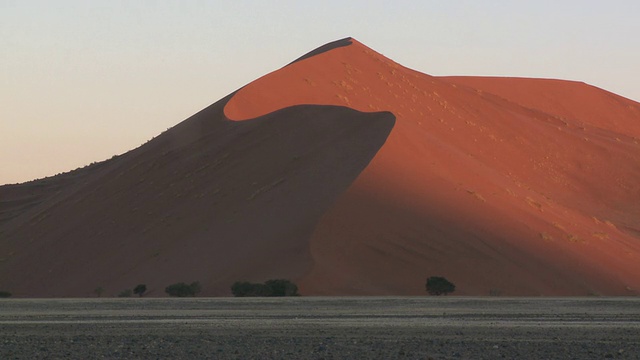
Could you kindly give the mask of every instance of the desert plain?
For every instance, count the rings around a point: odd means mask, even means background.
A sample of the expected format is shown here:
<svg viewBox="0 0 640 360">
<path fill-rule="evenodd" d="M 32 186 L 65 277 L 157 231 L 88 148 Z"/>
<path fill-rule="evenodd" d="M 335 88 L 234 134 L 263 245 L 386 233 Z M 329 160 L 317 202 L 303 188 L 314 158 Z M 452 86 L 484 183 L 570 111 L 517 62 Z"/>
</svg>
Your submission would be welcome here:
<svg viewBox="0 0 640 360">
<path fill-rule="evenodd" d="M 169 298 L 21 299 L 3 300 L 0 304 L 0 358 L 5 359 L 282 359 L 353 359 L 357 358 L 408 359 L 638 359 L 640 355 L 640 298 L 624 297 L 543 298 L 449 297 L 307 297 L 285 298 Z"/>
</svg>

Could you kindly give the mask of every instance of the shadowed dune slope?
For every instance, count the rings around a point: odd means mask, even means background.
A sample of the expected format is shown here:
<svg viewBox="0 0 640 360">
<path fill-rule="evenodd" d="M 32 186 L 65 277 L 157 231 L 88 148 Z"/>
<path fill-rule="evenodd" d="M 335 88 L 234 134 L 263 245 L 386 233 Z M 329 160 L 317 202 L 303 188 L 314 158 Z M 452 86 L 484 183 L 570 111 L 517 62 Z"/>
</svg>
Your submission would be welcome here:
<svg viewBox="0 0 640 360">
<path fill-rule="evenodd" d="M 362 111 L 392 111 L 398 120 L 387 141 L 369 165 L 317 225 L 310 245 L 315 268 L 302 279 L 303 292 L 317 294 L 423 294 L 426 276 L 443 275 L 458 285 L 458 294 L 555 295 L 635 295 L 640 288 L 640 148 L 638 141 L 640 104 L 580 83 L 554 80 L 474 78 L 436 78 L 403 67 L 352 39 L 352 45 L 335 48 L 267 75 L 240 90 L 224 108 L 230 119 L 245 120 L 293 104 L 309 103 L 343 105 Z"/>
<path fill-rule="evenodd" d="M 201 281 L 204 295 L 227 295 L 232 282 L 239 279 L 296 278 L 308 271 L 311 265 L 308 240 L 318 219 L 364 168 L 385 140 L 395 120 L 390 113 L 363 113 L 337 106 L 294 106 L 242 123 L 228 122 L 221 113 L 226 99 L 215 104 L 135 150 L 105 163 L 93 170 L 84 169 L 65 175 L 24 184 L 0 187 L 2 201 L 0 287 L 20 296 L 94 296 L 93 290 L 101 286 L 108 297 L 139 283 L 146 283 L 152 296 L 163 296 L 165 285 L 181 281 Z M 24 190 L 51 187 L 46 196 Z M 15 205 L 19 199 L 30 199 L 30 207 Z M 61 178 L 76 179 L 62 184 Z M 306 126 L 297 126 L 302 120 Z"/>
<path fill-rule="evenodd" d="M 555 80 L 504 78 L 434 77 L 405 68 L 349 37 L 320 47 L 290 64 L 251 83 L 138 148 L 112 160 L 58 176 L 23 184 L 0 187 L 0 287 L 20 296 L 87 296 L 99 285 L 110 295 L 139 283 L 148 283 L 152 295 L 161 296 L 163 287 L 172 282 L 200 280 L 206 295 L 227 295 L 234 280 L 261 281 L 278 276 L 295 280 L 305 295 L 422 295 L 426 276 L 443 275 L 456 284 L 460 295 L 638 295 L 640 284 L 640 104 L 581 83 Z"/>
</svg>

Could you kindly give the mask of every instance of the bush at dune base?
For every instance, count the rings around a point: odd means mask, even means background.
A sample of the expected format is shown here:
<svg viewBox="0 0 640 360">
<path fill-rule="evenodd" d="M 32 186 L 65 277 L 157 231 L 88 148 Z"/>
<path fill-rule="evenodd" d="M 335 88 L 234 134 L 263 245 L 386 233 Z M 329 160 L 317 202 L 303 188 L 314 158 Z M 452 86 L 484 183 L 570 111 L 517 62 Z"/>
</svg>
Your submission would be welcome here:
<svg viewBox="0 0 640 360">
<path fill-rule="evenodd" d="M 426 284 L 426 288 L 427 292 L 431 295 L 446 295 L 455 291 L 455 285 L 443 277 L 436 276 L 428 277 Z"/>
<path fill-rule="evenodd" d="M 165 291 L 168 295 L 178 297 L 193 297 L 200 292 L 201 288 L 200 284 L 198 282 L 194 282 L 190 284 L 187 284 L 183 282 L 179 282 L 181 283 L 176 283 L 169 286 L 165 288 Z"/>
</svg>

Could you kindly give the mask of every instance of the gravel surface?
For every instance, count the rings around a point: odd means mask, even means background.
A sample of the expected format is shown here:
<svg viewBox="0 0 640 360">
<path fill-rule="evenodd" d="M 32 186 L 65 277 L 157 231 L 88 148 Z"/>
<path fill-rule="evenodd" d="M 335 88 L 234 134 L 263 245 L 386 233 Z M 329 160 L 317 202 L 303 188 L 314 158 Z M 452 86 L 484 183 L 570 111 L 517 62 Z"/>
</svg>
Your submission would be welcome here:
<svg viewBox="0 0 640 360">
<path fill-rule="evenodd" d="M 9 299 L 0 301 L 0 359 L 322 359 L 640 359 L 640 298 L 464 298 L 460 297 L 308 298 L 303 297 L 272 299 L 241 298 L 141 299 Z"/>
</svg>

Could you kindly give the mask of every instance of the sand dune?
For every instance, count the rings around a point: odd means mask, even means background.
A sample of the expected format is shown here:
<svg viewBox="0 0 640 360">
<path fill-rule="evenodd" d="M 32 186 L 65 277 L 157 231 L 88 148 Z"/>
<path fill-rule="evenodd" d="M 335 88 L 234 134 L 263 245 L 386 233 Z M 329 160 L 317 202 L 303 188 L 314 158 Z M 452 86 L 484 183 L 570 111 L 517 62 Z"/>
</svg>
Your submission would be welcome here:
<svg viewBox="0 0 640 360">
<path fill-rule="evenodd" d="M 170 282 L 200 280 L 206 295 L 228 295 L 231 282 L 241 279 L 260 281 L 278 276 L 294 279 L 306 295 L 423 295 L 426 276 L 443 275 L 454 282 L 460 295 L 636 295 L 640 290 L 640 122 L 640 104 L 582 83 L 556 80 L 506 78 L 434 77 L 403 67 L 351 38 L 330 43 L 251 83 L 127 154 L 68 174 L 23 184 L 0 187 L 0 287 L 20 296 L 88 296 L 99 285 L 112 294 L 143 281 L 148 284 L 152 295 L 162 296 L 162 289 Z"/>
</svg>

